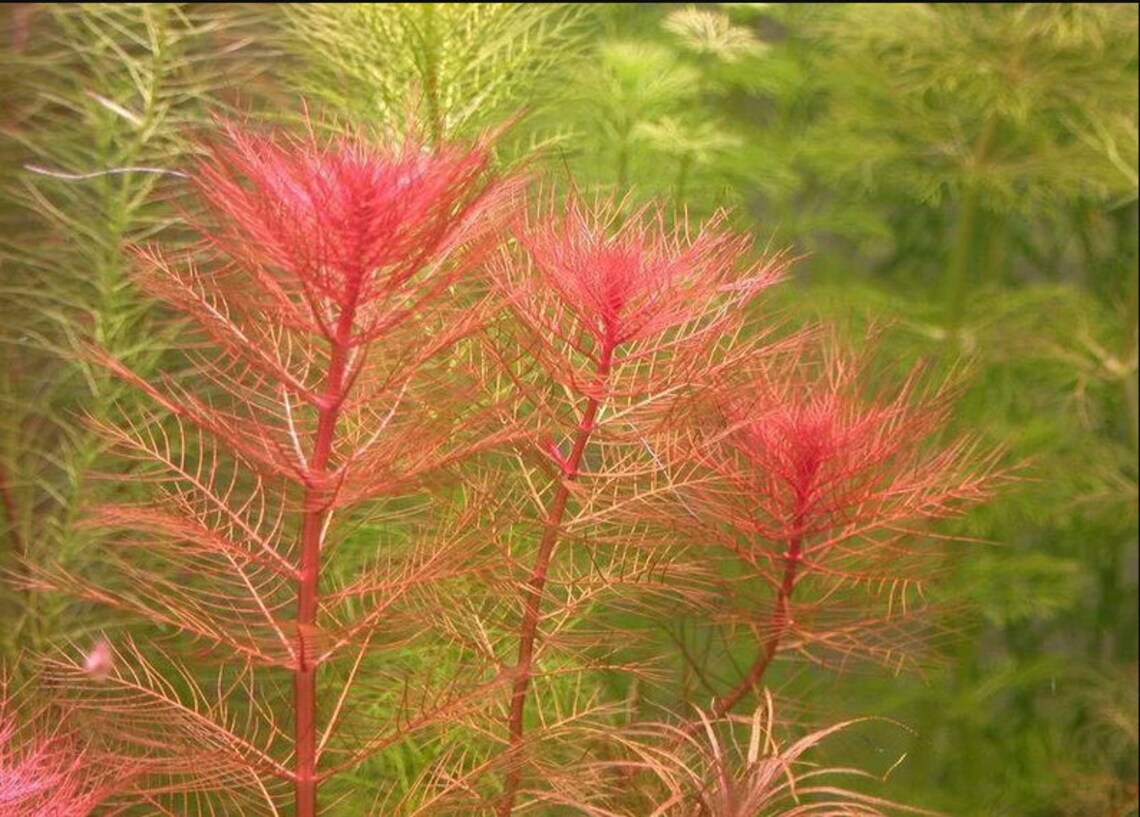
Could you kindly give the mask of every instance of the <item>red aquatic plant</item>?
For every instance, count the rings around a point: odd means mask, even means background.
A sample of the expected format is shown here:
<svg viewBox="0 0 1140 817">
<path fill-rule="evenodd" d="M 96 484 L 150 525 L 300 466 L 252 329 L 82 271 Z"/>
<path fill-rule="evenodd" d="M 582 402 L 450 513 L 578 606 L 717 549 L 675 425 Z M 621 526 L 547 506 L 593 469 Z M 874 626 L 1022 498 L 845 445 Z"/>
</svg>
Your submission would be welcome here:
<svg viewBox="0 0 1140 817">
<path fill-rule="evenodd" d="M 772 696 L 766 695 L 750 717 L 730 716 L 717 723 L 700 712 L 699 729 L 694 730 L 661 724 L 641 726 L 640 740 L 628 739 L 629 767 L 653 775 L 661 791 L 642 812 L 649 817 L 754 817 L 761 814 L 778 814 L 782 817 L 826 817 L 833 814 L 849 817 L 885 817 L 889 814 L 920 814 L 933 817 L 935 813 L 903 806 L 843 786 L 847 780 L 871 777 L 859 769 L 821 767 L 806 761 L 805 756 L 819 744 L 860 722 L 848 721 L 810 732 L 789 744 L 780 744 Z"/>
<path fill-rule="evenodd" d="M 499 814 L 511 814 L 521 780 L 524 713 L 531 689 L 537 650 L 555 634 L 540 634 L 546 590 L 558 544 L 567 540 L 605 544 L 622 571 L 646 561 L 621 557 L 644 538 L 643 519 L 623 517 L 618 509 L 639 505 L 638 494 L 660 490 L 661 464 L 647 435 L 662 406 L 691 390 L 757 347 L 740 339 L 750 302 L 783 274 L 781 259 L 750 260 L 750 240 L 725 229 L 722 215 L 695 232 L 686 223 L 671 229 L 662 210 L 645 209 L 626 215 L 622 203 L 606 200 L 592 207 L 574 195 L 564 203 L 550 202 L 515 229 L 520 252 L 505 255 L 499 266 L 499 284 L 512 316 L 503 346 L 518 392 L 552 472 L 549 485 L 538 488 L 528 512 L 534 522 L 537 542 L 522 586 L 515 672 L 508 717 L 509 771 Z M 630 575 L 609 575 L 611 582 L 631 581 Z M 599 555 L 591 564 L 606 579 Z M 621 518 L 616 530 L 605 525 Z"/>
<path fill-rule="evenodd" d="M 688 481 L 686 504 L 702 522 L 710 556 L 745 565 L 744 571 L 726 571 L 725 594 L 742 596 L 729 615 L 740 621 L 742 610 L 764 611 L 743 616 L 743 624 L 754 633 L 758 648 L 751 666 L 733 687 L 716 698 L 711 714 L 718 719 L 760 686 L 777 653 L 785 647 L 822 660 L 830 656 L 874 658 L 896 666 L 916 657 L 915 645 L 907 637 L 907 623 L 924 605 L 924 583 L 934 575 L 940 551 L 922 544 L 932 538 L 931 520 L 948 516 L 985 497 L 992 487 L 991 458 L 980 457 L 968 440 L 945 441 L 940 438 L 948 420 L 951 392 L 944 387 L 924 392 L 917 371 L 892 395 L 869 393 L 865 367 L 857 356 L 828 349 L 827 344 L 769 361 L 748 375 L 726 381 L 704 412 L 675 457 L 685 467 L 705 471 L 704 477 Z"/>
<path fill-rule="evenodd" d="M 493 180 L 488 144 L 427 148 L 413 137 L 386 149 L 357 138 L 291 138 L 228 125 L 193 174 L 201 208 L 189 220 L 202 239 L 185 253 L 140 249 L 137 281 L 186 322 L 180 367 L 149 381 L 104 354 L 105 364 L 150 399 L 96 426 L 128 469 L 114 500 L 88 510 L 95 569 L 84 576 L 44 567 L 36 581 L 133 615 L 139 627 L 102 640 L 86 654 L 47 659 L 43 668 L 58 705 L 101 736 L 101 748 L 136 765 L 131 792 L 159 813 L 286 813 L 314 817 L 330 802 L 317 791 L 379 752 L 411 739 L 463 732 L 426 765 L 417 792 L 379 792 L 383 813 L 511 813 L 567 804 L 598 814 L 637 813 L 653 796 L 628 796 L 610 772 L 640 757 L 668 757 L 666 789 L 692 790 L 678 766 L 702 723 L 658 728 L 597 693 L 558 698 L 560 678 L 595 670 L 646 673 L 629 649 L 634 633 L 603 633 L 600 620 L 617 609 L 653 618 L 676 603 L 750 629 L 758 647 L 753 666 L 713 701 L 710 721 L 721 721 L 760 684 L 779 652 L 898 657 L 888 631 L 916 602 L 925 567 L 912 561 L 924 525 L 986 492 L 968 445 L 936 440 L 946 418 L 946 393 L 924 394 L 913 381 L 889 398 L 866 393 L 861 368 L 842 355 L 818 353 L 814 333 L 781 333 L 758 312 L 758 295 L 784 275 L 785 258 L 760 255 L 718 215 L 700 229 L 621 201 L 547 200 L 528 216 L 515 182 Z M 712 799 L 766 804 L 791 790 L 771 781 L 810 741 Z M 597 753 L 589 781 L 574 780 L 578 758 Z"/>
<path fill-rule="evenodd" d="M 399 541 L 374 559 L 339 567 L 337 545 L 365 520 L 363 501 L 415 495 L 427 476 L 504 435 L 464 401 L 464 362 L 456 346 L 478 326 L 486 311 L 471 276 L 494 237 L 509 186 L 489 178 L 489 145 L 426 147 L 414 139 L 385 149 L 356 138 L 290 138 L 227 125 L 193 175 L 202 211 L 191 220 L 203 238 L 191 252 L 171 257 L 159 247 L 142 249 L 136 279 L 142 288 L 188 319 L 188 374 L 147 382 L 114 359 L 105 363 L 152 398 L 152 407 L 100 427 L 110 446 L 134 465 L 131 483 L 151 486 L 148 498 L 98 506 L 89 515 L 89 525 L 119 531 L 103 540 L 103 557 L 121 581 L 101 582 L 48 570 L 41 581 L 135 614 L 178 638 L 164 650 L 121 639 L 92 674 L 82 661 L 53 660 L 48 667 L 65 705 L 100 720 L 114 738 L 154 753 L 187 790 L 224 792 L 229 814 L 259 808 L 275 813 L 289 799 L 298 817 L 316 815 L 318 785 L 406 734 L 459 707 L 458 681 L 423 681 L 416 712 L 399 711 L 371 732 L 354 723 L 351 740 L 339 738 L 373 652 L 416 639 L 419 628 L 414 600 L 422 587 L 463 571 L 476 512 L 460 510 L 450 526 L 439 502 L 432 523 L 401 522 Z M 333 703 L 321 707 L 317 693 L 322 674 L 336 678 Z M 279 702 L 287 688 L 291 718 L 282 717 Z M 393 499 L 393 513 L 406 520 L 408 508 Z M 408 544 L 422 527 L 430 544 Z"/>
<path fill-rule="evenodd" d="M 130 761 L 111 764 L 74 724 L 63 720 L 60 712 L 38 701 L 27 687 L 17 689 L 0 668 L 0 812 L 9 817 L 86 817 L 107 804 L 115 795 L 128 789 L 134 776 L 142 769 L 139 765 Z M 116 813 L 108 808 L 101 813 Z"/>
</svg>

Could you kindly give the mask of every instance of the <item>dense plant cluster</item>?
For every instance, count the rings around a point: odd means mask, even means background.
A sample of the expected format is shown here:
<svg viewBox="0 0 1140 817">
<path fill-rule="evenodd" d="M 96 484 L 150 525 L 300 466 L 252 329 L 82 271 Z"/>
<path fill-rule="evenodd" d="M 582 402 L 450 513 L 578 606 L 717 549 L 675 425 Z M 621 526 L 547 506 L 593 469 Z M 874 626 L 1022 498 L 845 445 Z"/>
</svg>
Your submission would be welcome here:
<svg viewBox="0 0 1140 817">
<path fill-rule="evenodd" d="M 567 750 L 577 742 L 622 768 L 633 720 L 588 711 L 612 704 L 582 689 L 598 671 L 652 673 L 652 664 L 626 669 L 618 617 L 600 633 L 585 624 L 607 608 L 631 608 L 653 620 L 662 598 L 698 612 L 711 604 L 757 634 L 758 654 L 751 668 L 718 696 L 709 717 L 720 721 L 758 689 L 783 644 L 814 654 L 895 656 L 890 636 L 919 605 L 923 574 L 905 560 L 923 523 L 985 493 L 959 447 L 930 449 L 944 414 L 908 387 L 888 402 L 865 398 L 853 363 L 807 330 L 781 337 L 749 326 L 756 298 L 784 272 L 780 258 L 749 260 L 749 243 L 716 224 L 668 229 L 661 211 L 625 213 L 617 203 L 547 202 L 530 216 L 519 183 L 489 176 L 488 146 L 371 146 L 359 138 L 291 139 L 228 126 L 192 175 L 204 208 L 193 224 L 201 239 L 180 252 L 141 247 L 135 281 L 185 319 L 184 370 L 148 379 L 104 351 L 104 365 L 150 398 L 149 406 L 96 425 L 110 452 L 130 462 L 121 499 L 92 508 L 84 524 L 112 532 L 89 543 L 100 577 L 41 565 L 32 584 L 116 608 L 165 632 L 163 649 L 121 636 L 100 643 L 98 659 L 68 651 L 42 663 L 56 706 L 102 736 L 102 748 L 141 766 L 130 787 L 150 802 L 223 803 L 227 812 L 319 814 L 318 788 L 410 738 L 449 744 L 460 729 L 483 764 L 462 787 L 453 782 L 464 760 L 440 753 L 424 793 L 414 788 L 401 808 L 495 809 L 504 816 L 541 801 L 636 812 L 653 807 L 654 789 L 563 788 Z M 404 652 L 437 660 L 407 667 Z M 560 697 L 572 708 L 550 724 Z"/>
<path fill-rule="evenodd" d="M 178 4 L 5 7 L 0 176 L 0 535 L 0 812 L 16 814 L 794 815 L 911 813 L 893 799 L 969 814 L 1008 810 L 1045 817 L 1135 811 L 1135 687 L 1136 179 L 1136 11 L 1114 6 L 635 6 L 394 4 L 269 6 Z M 805 257 L 756 248 L 748 234 L 772 234 Z M 1018 460 L 1031 480 L 1004 479 Z"/>
</svg>

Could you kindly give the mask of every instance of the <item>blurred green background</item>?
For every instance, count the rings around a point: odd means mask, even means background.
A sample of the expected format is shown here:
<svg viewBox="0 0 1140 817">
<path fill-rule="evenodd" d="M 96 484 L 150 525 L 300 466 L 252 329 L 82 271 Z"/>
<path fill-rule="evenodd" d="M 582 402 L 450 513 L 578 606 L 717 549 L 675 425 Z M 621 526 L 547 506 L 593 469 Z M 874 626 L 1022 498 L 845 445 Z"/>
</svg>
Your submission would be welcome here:
<svg viewBox="0 0 1140 817">
<path fill-rule="evenodd" d="M 4 4 L 0 64 L 0 486 L 3 496 L 0 562 L 17 573 L 16 557 L 82 562 L 83 534 L 74 524 L 101 450 L 79 419 L 102 416 L 124 394 L 82 351 L 96 341 L 141 370 L 158 365 L 168 331 L 126 278 L 133 241 L 180 239 L 176 191 L 196 133 L 218 113 L 296 121 L 305 97 L 317 119 L 380 133 L 412 120 L 430 140 L 472 135 L 510 120 L 501 158 L 540 170 L 552 185 L 600 186 L 639 198 L 665 198 L 697 220 L 727 205 L 737 226 L 798 257 L 793 279 L 773 297 L 790 321 L 824 318 L 859 340 L 873 331 L 882 359 L 967 372 L 957 425 L 1024 466 L 1018 481 L 963 521 L 957 533 L 977 541 L 952 552 L 941 591 L 950 631 L 923 677 L 811 679 L 809 669 L 784 680 L 805 711 L 840 717 L 877 713 L 907 725 L 833 743 L 831 762 L 848 761 L 885 776 L 888 797 L 958 815 L 1128 815 L 1137 813 L 1137 277 L 1137 6 L 1125 4 L 527 4 L 159 4 Z M 0 599 L 0 644 L 8 658 L 96 626 L 65 604 L 6 587 Z"/>
</svg>

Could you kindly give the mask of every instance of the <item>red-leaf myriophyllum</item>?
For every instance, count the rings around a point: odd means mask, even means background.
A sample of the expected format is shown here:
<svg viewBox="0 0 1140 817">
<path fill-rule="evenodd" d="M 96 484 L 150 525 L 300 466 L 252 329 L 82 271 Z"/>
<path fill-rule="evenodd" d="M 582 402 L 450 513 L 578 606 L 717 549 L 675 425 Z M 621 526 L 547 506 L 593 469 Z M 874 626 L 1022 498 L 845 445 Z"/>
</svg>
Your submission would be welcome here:
<svg viewBox="0 0 1140 817">
<path fill-rule="evenodd" d="M 523 415 L 534 423 L 539 457 L 551 473 L 550 483 L 533 491 L 529 515 L 536 542 L 522 581 L 515 675 L 508 713 L 507 785 L 498 812 L 512 814 L 522 778 L 525 711 L 540 651 L 554 642 L 559 624 L 573 621 L 573 605 L 584 606 L 599 590 L 585 591 L 586 576 L 561 575 L 559 585 L 573 584 L 575 600 L 557 596 L 557 614 L 543 606 L 556 604 L 547 589 L 559 543 L 584 543 L 589 546 L 592 583 L 615 586 L 638 579 L 629 573 L 644 569 L 646 559 L 625 558 L 645 534 L 623 511 L 639 505 L 638 494 L 669 489 L 658 482 L 663 471 L 649 438 L 668 401 L 715 380 L 717 371 L 732 368 L 734 358 L 757 345 L 741 337 L 751 301 L 783 274 L 781 259 L 749 260 L 750 240 L 725 230 L 722 215 L 695 232 L 685 224 L 669 228 L 663 211 L 645 208 L 624 217 L 622 204 L 606 200 L 592 207 L 573 195 L 564 204 L 552 201 L 516 228 L 518 251 L 504 255 L 497 281 L 512 314 L 502 352 L 516 384 Z"/>
<path fill-rule="evenodd" d="M 945 400 L 908 385 L 890 399 L 862 395 L 860 369 L 842 356 L 809 352 L 810 337 L 756 326 L 756 300 L 784 272 L 784 258 L 752 256 L 750 240 L 726 230 L 722 214 L 698 230 L 670 225 L 663 211 L 571 197 L 524 217 L 515 181 L 492 178 L 488 145 L 426 147 L 413 138 L 385 149 L 356 138 L 289 138 L 229 125 L 194 173 L 202 213 L 189 220 L 201 239 L 187 251 L 140 250 L 139 286 L 185 318 L 187 337 L 177 369 L 151 381 L 105 355 L 106 365 L 149 398 L 96 425 L 124 464 L 115 501 L 89 511 L 91 570 L 82 575 L 44 566 L 36 581 L 129 614 L 137 629 L 110 633 L 89 654 L 45 660 L 45 678 L 60 704 L 132 771 L 130 796 L 162 813 L 282 814 L 317 817 L 319 788 L 409 735 L 440 748 L 412 793 L 377 784 L 377 798 L 412 813 L 532 810 L 537 803 L 606 809 L 607 790 L 580 780 L 582 750 L 609 741 L 600 764 L 629 767 L 612 700 L 557 681 L 597 669 L 640 672 L 626 613 L 709 605 L 754 632 L 758 651 L 750 670 L 712 705 L 712 723 L 757 688 L 780 649 L 895 658 L 885 631 L 917 601 L 912 534 L 986 491 L 964 444 L 940 448 L 933 440 L 945 420 Z M 475 716 L 501 704 L 493 729 Z M 502 773 L 502 789 L 482 780 Z M 513 217 L 514 242 L 502 240 Z"/>
<path fill-rule="evenodd" d="M 337 545 L 391 497 L 414 495 L 425 476 L 497 439 L 462 395 L 462 367 L 451 353 L 486 314 L 472 276 L 497 236 L 511 185 L 489 177 L 489 145 L 425 147 L 413 138 L 386 149 L 357 138 L 285 138 L 228 125 L 193 175 L 203 214 L 191 220 L 203 239 L 187 254 L 144 249 L 136 276 L 143 289 L 189 318 L 189 374 L 150 383 L 112 359 L 106 364 L 149 396 L 153 406 L 101 427 L 113 449 L 135 463 L 130 482 L 150 489 L 148 500 L 99 506 L 91 515 L 91 525 L 118 531 L 101 542 L 105 582 L 48 572 L 43 581 L 129 612 L 173 635 L 169 650 L 120 638 L 97 676 L 79 663 L 55 660 L 50 667 L 66 704 L 103 723 L 108 737 L 141 745 L 169 769 L 182 757 L 184 788 L 224 799 L 226 814 L 289 812 L 315 817 L 318 785 L 412 730 L 440 720 L 429 711 L 400 711 L 370 732 L 354 718 L 352 742 L 338 737 L 370 666 L 370 689 L 401 685 L 392 667 L 368 665 L 374 651 L 415 638 L 424 628 L 415 607 L 418 590 L 459 570 L 466 538 L 477 534 L 477 525 L 432 522 L 441 538 L 417 548 L 404 504 L 399 545 L 366 562 L 354 555 L 348 568 L 336 567 Z M 444 712 L 457 705 L 446 690 L 428 698 Z M 317 708 L 320 676 L 330 680 L 327 705 Z M 279 704 L 283 687 L 291 690 L 288 718 Z"/>
<path fill-rule="evenodd" d="M 74 725 L 61 720 L 59 712 L 32 702 L 29 688 L 18 690 L 12 686 L 4 668 L 0 667 L 0 812 L 7 817 L 88 817 L 115 795 L 128 789 L 139 767 L 129 762 L 110 765 L 79 733 Z"/>
<path fill-rule="evenodd" d="M 685 498 L 703 522 L 702 535 L 718 547 L 708 551 L 746 566 L 746 570 L 724 570 L 726 596 L 740 598 L 732 610 L 768 610 L 764 615 L 737 620 L 753 632 L 759 648 L 750 667 L 734 686 L 716 699 L 711 714 L 718 719 L 731 711 L 749 692 L 756 692 L 778 652 L 787 646 L 821 661 L 829 655 L 870 657 L 895 665 L 916 657 L 907 642 L 907 620 L 923 607 L 923 586 L 939 553 L 915 545 L 933 535 L 927 525 L 989 495 L 992 459 L 978 458 L 968 440 L 942 444 L 938 439 L 948 420 L 949 394 L 946 388 L 923 394 L 914 375 L 892 398 L 866 394 L 865 369 L 854 356 L 808 348 L 765 365 L 723 389 L 708 415 L 711 425 L 672 455 L 686 468 L 705 468 L 708 478 L 692 480 Z"/>
</svg>

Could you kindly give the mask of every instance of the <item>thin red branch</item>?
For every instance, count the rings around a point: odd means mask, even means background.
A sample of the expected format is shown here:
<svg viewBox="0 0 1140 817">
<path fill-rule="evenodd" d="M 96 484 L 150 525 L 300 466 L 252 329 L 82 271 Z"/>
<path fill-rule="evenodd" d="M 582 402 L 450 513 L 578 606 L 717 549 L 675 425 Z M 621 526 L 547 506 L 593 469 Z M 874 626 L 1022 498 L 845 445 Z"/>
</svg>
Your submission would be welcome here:
<svg viewBox="0 0 1140 817">
<path fill-rule="evenodd" d="M 785 564 L 782 579 L 774 600 L 768 626 L 768 634 L 762 643 L 756 659 L 747 673 L 735 687 L 716 701 L 711 712 L 711 717 L 715 720 L 727 715 L 748 693 L 758 689 L 767 670 L 776 656 L 782 639 L 791 625 L 789 610 L 801 561 L 801 539 L 793 539 L 784 558 Z M 693 721 L 687 728 L 692 732 L 698 731 L 699 724 Z"/>
<path fill-rule="evenodd" d="M 528 691 L 533 671 L 533 660 L 542 600 L 550 566 L 557 543 L 572 484 L 578 478 L 582 459 L 596 424 L 600 403 L 598 398 L 590 397 L 579 423 L 573 448 L 564 463 L 562 479 L 549 508 L 535 561 L 525 589 L 526 600 L 519 635 L 519 651 L 508 719 L 509 747 L 508 752 L 509 766 L 500 814 L 508 817 L 513 810 L 522 771 L 518 755 L 524 737 L 524 715 Z M 603 349 L 597 372 L 599 384 L 604 384 L 610 370 L 613 352 L 612 346 Z"/>
</svg>

